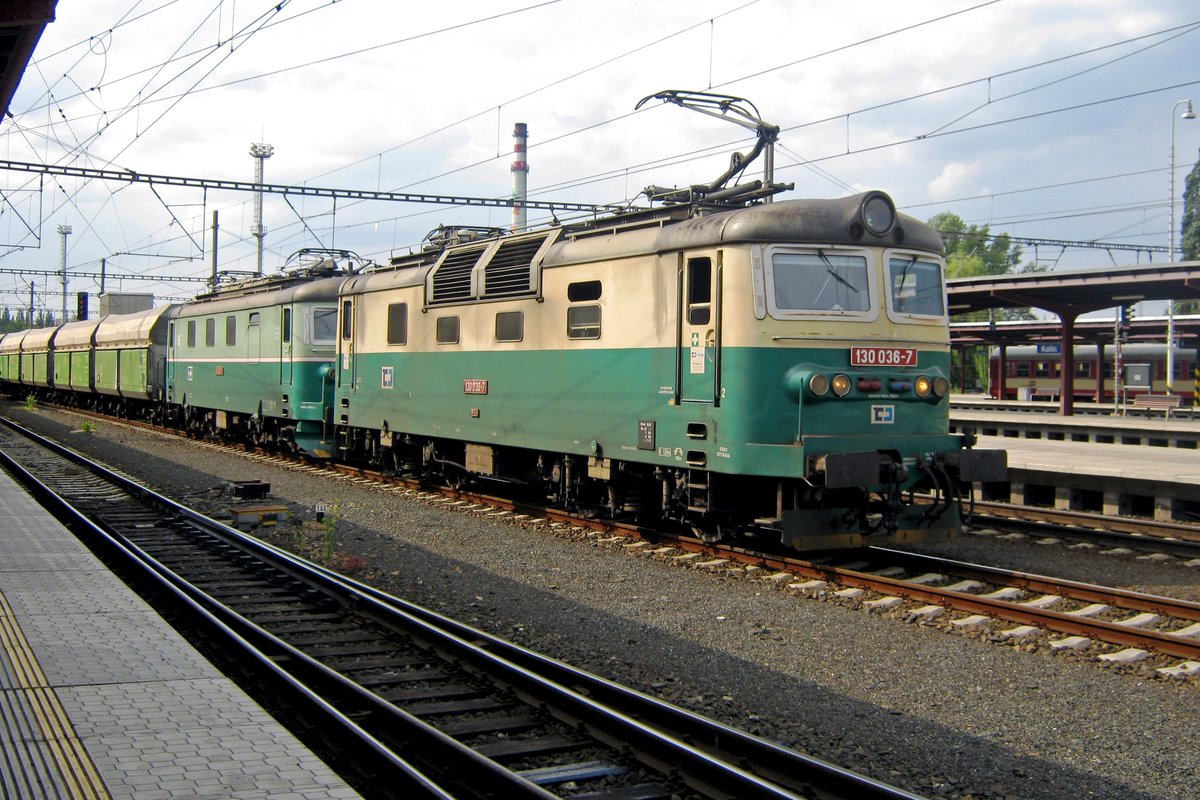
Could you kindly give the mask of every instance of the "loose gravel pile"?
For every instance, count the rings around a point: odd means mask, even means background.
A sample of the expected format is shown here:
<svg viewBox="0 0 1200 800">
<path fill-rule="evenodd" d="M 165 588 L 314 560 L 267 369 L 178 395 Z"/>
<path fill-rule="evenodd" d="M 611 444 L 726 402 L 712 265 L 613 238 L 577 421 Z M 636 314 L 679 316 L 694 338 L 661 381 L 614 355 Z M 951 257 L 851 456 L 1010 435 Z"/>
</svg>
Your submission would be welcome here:
<svg viewBox="0 0 1200 800">
<path fill-rule="evenodd" d="M 1001 645 L 993 634 L 955 635 L 936 625 L 906 623 L 899 614 L 878 615 L 834 600 L 800 596 L 745 570 L 699 568 L 567 528 L 555 529 L 367 487 L 354 481 L 282 467 L 187 442 L 102 422 L 85 434 L 78 416 L 8 404 L 5 414 L 151 484 L 169 496 L 218 516 L 237 502 L 228 495 L 227 481 L 260 479 L 271 484 L 270 503 L 287 503 L 297 520 L 313 520 L 318 503 L 331 506 L 337 519 L 333 561 L 343 570 L 382 589 L 642 691 L 928 797 L 998 800 L 1049 798 L 1194 798 L 1200 795 L 1200 681 L 1157 680 L 1147 667 L 1103 667 L 1087 656 L 1051 654 L 1043 642 Z M 930 550 L 962 559 L 1181 596 L 1196 596 L 1200 570 L 1094 555 L 1057 547 L 1000 543 L 972 535 Z M 324 558 L 327 527 L 309 522 L 256 531 L 276 543 Z"/>
</svg>

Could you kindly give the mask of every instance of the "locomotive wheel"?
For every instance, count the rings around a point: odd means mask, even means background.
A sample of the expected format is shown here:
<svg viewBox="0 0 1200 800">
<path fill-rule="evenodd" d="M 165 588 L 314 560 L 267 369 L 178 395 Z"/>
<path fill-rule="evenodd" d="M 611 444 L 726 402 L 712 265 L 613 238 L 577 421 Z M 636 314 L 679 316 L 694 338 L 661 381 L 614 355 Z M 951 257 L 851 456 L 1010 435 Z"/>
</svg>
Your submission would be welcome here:
<svg viewBox="0 0 1200 800">
<path fill-rule="evenodd" d="M 694 535 L 707 544 L 716 544 L 726 541 L 729 537 L 729 525 L 724 525 L 717 518 L 691 521 L 691 529 Z"/>
</svg>

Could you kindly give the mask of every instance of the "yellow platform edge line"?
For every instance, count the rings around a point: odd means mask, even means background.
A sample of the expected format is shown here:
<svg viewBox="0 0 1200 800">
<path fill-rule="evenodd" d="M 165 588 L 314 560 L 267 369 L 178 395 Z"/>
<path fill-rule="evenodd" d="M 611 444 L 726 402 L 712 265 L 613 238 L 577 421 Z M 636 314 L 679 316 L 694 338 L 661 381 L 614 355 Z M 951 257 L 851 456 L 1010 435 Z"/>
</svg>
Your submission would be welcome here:
<svg viewBox="0 0 1200 800">
<path fill-rule="evenodd" d="M 4 594 L 0 590 L 0 644 L 13 666 L 17 683 L 13 690 L 24 696 L 50 752 L 69 796 L 75 800 L 111 800 L 111 796 L 93 760 L 75 731 L 69 717 L 47 679 Z"/>
</svg>

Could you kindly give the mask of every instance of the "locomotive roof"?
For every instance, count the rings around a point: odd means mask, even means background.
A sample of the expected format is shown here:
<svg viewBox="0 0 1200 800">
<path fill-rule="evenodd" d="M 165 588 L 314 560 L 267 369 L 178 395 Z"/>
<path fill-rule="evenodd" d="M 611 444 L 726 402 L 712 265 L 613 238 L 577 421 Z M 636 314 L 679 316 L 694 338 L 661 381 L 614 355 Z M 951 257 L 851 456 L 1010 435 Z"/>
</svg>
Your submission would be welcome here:
<svg viewBox="0 0 1200 800">
<path fill-rule="evenodd" d="M 264 286 L 247 289 L 243 288 L 203 295 L 183 305 L 177 316 L 181 317 L 196 316 L 242 309 L 255 308 L 299 302 L 336 301 L 339 287 L 346 278 L 345 274 L 332 277 L 312 279 L 299 279 L 295 282 L 280 286 Z"/>
<path fill-rule="evenodd" d="M 583 257 L 596 257 L 602 251 L 605 257 L 630 256 L 648 252 L 664 252 L 736 243 L 786 243 L 824 245 L 897 246 L 941 255 L 945 252 L 943 242 L 935 229 L 915 218 L 899 214 L 895 228 L 882 236 L 874 235 L 859 223 L 864 200 L 882 193 L 869 192 L 844 198 L 789 200 L 734 209 L 714 211 L 684 218 L 676 207 L 666 209 L 658 216 L 644 214 L 599 220 L 567 229 L 564 238 L 547 255 L 544 266 L 571 263 Z M 608 234 L 603 243 L 580 247 L 584 242 L 601 234 Z"/>
</svg>

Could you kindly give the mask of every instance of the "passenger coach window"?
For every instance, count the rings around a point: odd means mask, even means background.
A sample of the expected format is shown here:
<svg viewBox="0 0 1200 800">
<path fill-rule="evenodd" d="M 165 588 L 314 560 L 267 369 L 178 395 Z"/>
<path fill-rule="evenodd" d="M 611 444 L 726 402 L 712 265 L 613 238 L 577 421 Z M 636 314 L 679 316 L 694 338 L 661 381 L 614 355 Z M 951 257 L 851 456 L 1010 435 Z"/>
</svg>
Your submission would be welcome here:
<svg viewBox="0 0 1200 800">
<path fill-rule="evenodd" d="M 1060 371 L 1058 362 L 1035 362 L 1035 377 L 1059 377 Z"/>
<path fill-rule="evenodd" d="M 317 307 L 312 310 L 313 332 L 313 343 L 331 343 L 335 341 L 337 332 L 337 307 Z"/>
<path fill-rule="evenodd" d="M 778 252 L 772 256 L 773 291 L 776 309 L 787 311 L 868 312 L 871 307 L 866 259 L 856 255 L 818 253 L 792 253 Z"/>
<path fill-rule="evenodd" d="M 455 344 L 459 342 L 460 331 L 459 330 L 459 316 L 437 317 L 436 324 L 436 335 L 438 344 Z"/>
<path fill-rule="evenodd" d="M 348 300 L 342 302 L 342 340 L 350 340 L 352 337 L 353 324 L 352 313 L 352 302 Z"/>
<path fill-rule="evenodd" d="M 687 320 L 690 325 L 704 325 L 709 323 L 711 315 L 712 285 L 712 267 L 710 258 L 691 259 L 687 262 L 688 298 Z"/>
<path fill-rule="evenodd" d="M 216 322 L 215 318 L 209 318 L 205 320 L 205 339 L 207 347 L 214 347 L 216 338 L 215 332 L 216 328 Z"/>
<path fill-rule="evenodd" d="M 523 338 L 523 312 L 517 311 L 513 312 L 497 312 L 495 322 L 495 337 L 498 342 L 520 342 Z"/>
<path fill-rule="evenodd" d="M 935 262 L 917 260 L 917 256 L 896 256 L 889 260 L 889 283 L 893 310 L 898 313 L 927 316 L 943 316 L 945 312 L 941 267 Z"/>
<path fill-rule="evenodd" d="M 236 316 L 230 315 L 225 318 L 225 342 L 226 346 L 234 346 L 236 343 Z"/>
<path fill-rule="evenodd" d="M 569 307 L 567 317 L 567 334 L 569 339 L 599 339 L 601 332 L 601 308 L 597 305 Z"/>
<path fill-rule="evenodd" d="M 407 303 L 392 303 L 388 307 L 387 343 L 394 345 L 407 345 Z"/>
</svg>

